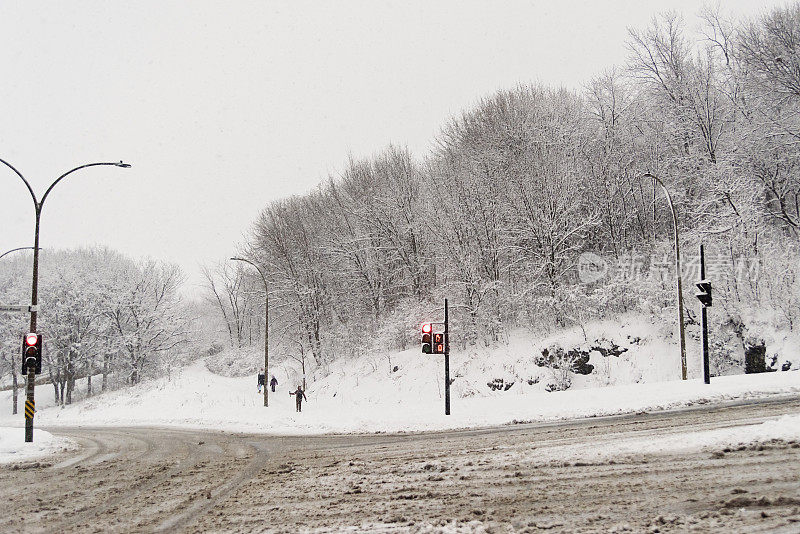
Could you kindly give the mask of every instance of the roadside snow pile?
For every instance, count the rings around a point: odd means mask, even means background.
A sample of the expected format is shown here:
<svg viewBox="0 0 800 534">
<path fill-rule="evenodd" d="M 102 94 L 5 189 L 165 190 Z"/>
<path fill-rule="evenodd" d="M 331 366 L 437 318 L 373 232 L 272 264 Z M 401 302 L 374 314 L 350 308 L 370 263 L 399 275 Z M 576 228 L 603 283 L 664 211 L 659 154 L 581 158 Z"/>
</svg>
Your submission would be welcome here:
<svg viewBox="0 0 800 534">
<path fill-rule="evenodd" d="M 263 407 L 263 396 L 256 390 L 256 377 L 229 378 L 211 374 L 201 361 L 172 376 L 126 389 L 99 395 L 63 408 L 40 409 L 37 413 L 37 425 L 164 425 L 233 431 L 285 434 L 308 434 L 338 432 L 389 432 L 434 430 L 485 426 L 534 421 L 550 421 L 570 418 L 612 415 L 673 408 L 716 401 L 749 398 L 800 392 L 800 374 L 794 371 L 714 378 L 710 386 L 697 379 L 692 380 L 579 389 L 548 393 L 534 389 L 485 397 L 452 397 L 452 416 L 444 416 L 440 366 L 433 359 L 421 359 L 416 350 L 394 355 L 393 363 L 403 371 L 361 372 L 334 375 L 310 385 L 302 413 L 295 413 L 295 400 L 287 393 L 298 385 L 276 365 L 277 391 L 269 396 L 269 408 Z M 0 424 L 23 424 L 22 416 L 3 415 Z M 9 410 L 8 396 L 0 396 L 0 409 L 7 414 Z"/>
<path fill-rule="evenodd" d="M 758 424 L 744 425 L 739 427 L 697 431 L 692 431 L 685 428 L 677 429 L 671 434 L 663 435 L 663 429 L 656 440 L 651 437 L 640 437 L 622 438 L 618 435 L 607 437 L 596 437 L 591 444 L 548 446 L 538 448 L 537 453 L 541 458 L 551 461 L 570 461 L 593 462 L 604 461 L 618 456 L 708 451 L 720 455 L 734 449 L 755 448 L 762 447 L 771 442 L 779 442 L 800 443 L 800 414 L 790 414 Z"/>
<path fill-rule="evenodd" d="M 125 389 L 94 396 L 63 408 L 53 406 L 52 387 L 37 387 L 37 425 L 166 425 L 235 431 L 286 434 L 423 431 L 622 414 L 682 407 L 713 402 L 800 392 L 800 372 L 794 371 L 714 377 L 710 386 L 702 383 L 699 344 L 687 338 L 689 381 L 680 380 L 680 355 L 676 337 L 668 325 L 653 324 L 650 318 L 636 316 L 620 321 L 598 322 L 543 338 L 534 338 L 530 333 L 516 332 L 503 344 L 490 348 L 472 347 L 451 353 L 451 416 L 443 415 L 444 395 L 443 356 L 422 354 L 418 344 L 405 351 L 386 353 L 365 352 L 355 359 L 340 358 L 305 377 L 308 388 L 302 414 L 295 411 L 295 399 L 288 394 L 305 381 L 298 364 L 276 350 L 268 372 L 278 380 L 277 391 L 269 395 L 269 408 L 263 407 L 263 395 L 257 392 L 256 374 L 262 360 L 259 348 L 221 352 L 165 377 Z M 0 425 L 23 425 L 22 415 L 11 416 L 10 390 L 0 392 Z"/>
<path fill-rule="evenodd" d="M 733 428 L 728 428 L 682 433 L 667 437 L 660 437 L 657 441 L 641 439 L 620 442 L 617 452 L 627 453 L 704 450 L 709 449 L 732 448 L 774 441 L 795 442 L 800 441 L 800 414 L 790 414 L 758 424 L 746 425 Z"/>
<path fill-rule="evenodd" d="M 72 441 L 66 438 L 54 436 L 50 433 L 40 429 L 34 428 L 33 443 L 24 442 L 24 429 L 18 428 L 0 427 L 0 463 L 8 463 L 39 458 L 54 453 L 72 449 L 76 446 Z"/>
</svg>

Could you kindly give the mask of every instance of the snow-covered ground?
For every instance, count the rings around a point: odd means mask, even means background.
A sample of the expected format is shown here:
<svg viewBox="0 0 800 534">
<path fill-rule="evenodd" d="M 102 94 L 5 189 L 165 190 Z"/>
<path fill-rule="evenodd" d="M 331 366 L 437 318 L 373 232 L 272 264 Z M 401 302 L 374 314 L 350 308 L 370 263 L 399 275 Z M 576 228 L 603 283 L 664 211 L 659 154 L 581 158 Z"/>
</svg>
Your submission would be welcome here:
<svg viewBox="0 0 800 534">
<path fill-rule="evenodd" d="M 612 337 L 625 351 L 618 355 L 604 356 L 593 350 L 589 362 L 596 367 L 592 374 L 572 376 L 572 386 L 566 391 L 545 392 L 546 384 L 553 381 L 553 371 L 533 364 L 541 349 L 557 342 L 567 349 L 584 342 L 584 333 L 573 333 L 532 343 L 529 337 L 519 336 L 481 354 L 474 351 L 454 352 L 451 361 L 451 415 L 445 417 L 442 355 L 422 355 L 417 348 L 383 355 L 367 354 L 355 360 L 336 360 L 317 381 L 309 377 L 308 399 L 301 414 L 295 411 L 294 398 L 287 394 L 302 380 L 296 368 L 276 357 L 270 371 L 280 382 L 266 409 L 257 390 L 255 374 L 231 378 L 210 372 L 202 361 L 164 378 L 82 400 L 64 408 L 54 407 L 52 386 L 37 387 L 36 426 L 79 425 L 163 425 L 216 430 L 294 434 L 427 431 L 611 415 L 677 408 L 696 404 L 800 392 L 800 371 L 714 377 L 710 385 L 702 384 L 696 346 L 688 344 L 690 381 L 679 381 L 679 356 L 667 332 L 662 334 L 632 322 Z M 738 428 L 734 431 L 711 431 L 658 444 L 668 448 L 742 442 L 767 439 L 800 439 L 800 416 L 788 416 L 781 421 Z M 23 426 L 23 415 L 11 416 L 10 390 L 0 392 L 0 426 Z M 235 355 L 236 362 L 223 368 L 257 368 L 260 355 L 256 350 L 246 362 L 247 356 Z M 585 332 L 591 342 L 608 338 L 601 322 Z M 649 450 L 653 445 L 633 441 L 630 447 Z M 502 379 L 504 387 L 492 389 L 488 384 Z M 216 355 L 212 367 L 216 369 L 224 355 Z"/>
<path fill-rule="evenodd" d="M 578 389 L 549 393 L 535 390 L 518 392 L 508 391 L 485 397 L 451 397 L 451 416 L 445 416 L 441 385 L 420 377 L 388 375 L 384 381 L 373 377 L 330 377 L 311 386 L 302 413 L 295 413 L 294 398 L 289 396 L 285 381 L 270 398 L 270 407 L 264 408 L 262 396 L 256 391 L 255 377 L 227 378 L 209 372 L 200 361 L 171 378 L 155 380 L 127 389 L 96 396 L 63 408 L 52 407 L 52 388 L 38 388 L 36 424 L 41 425 L 164 425 L 233 431 L 285 434 L 304 434 L 338 432 L 393 432 L 435 430 L 495 425 L 526 421 L 543 421 L 620 414 L 673 408 L 716 401 L 759 397 L 784 393 L 800 393 L 800 372 L 785 372 L 719 377 L 706 386 L 699 379 Z M 8 391 L 0 395 L 0 426 L 22 426 L 23 415 L 11 416 Z M 424 370 L 416 367 L 417 374 Z"/>
<path fill-rule="evenodd" d="M 66 438 L 55 436 L 50 433 L 40 429 L 34 428 L 33 443 L 24 442 L 24 428 L 0 427 L 0 463 L 17 462 L 23 460 L 31 460 L 74 448 L 75 444 L 70 440 Z"/>
</svg>

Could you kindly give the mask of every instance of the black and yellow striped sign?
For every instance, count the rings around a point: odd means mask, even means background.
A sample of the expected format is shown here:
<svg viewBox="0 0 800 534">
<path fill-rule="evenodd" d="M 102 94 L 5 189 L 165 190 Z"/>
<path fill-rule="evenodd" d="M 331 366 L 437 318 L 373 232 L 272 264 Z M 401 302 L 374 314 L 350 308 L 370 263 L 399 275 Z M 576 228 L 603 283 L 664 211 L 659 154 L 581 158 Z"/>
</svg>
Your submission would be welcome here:
<svg viewBox="0 0 800 534">
<path fill-rule="evenodd" d="M 35 406 L 35 401 L 30 400 L 26 400 L 25 405 L 25 417 L 28 419 L 32 419 L 34 418 Z"/>
</svg>

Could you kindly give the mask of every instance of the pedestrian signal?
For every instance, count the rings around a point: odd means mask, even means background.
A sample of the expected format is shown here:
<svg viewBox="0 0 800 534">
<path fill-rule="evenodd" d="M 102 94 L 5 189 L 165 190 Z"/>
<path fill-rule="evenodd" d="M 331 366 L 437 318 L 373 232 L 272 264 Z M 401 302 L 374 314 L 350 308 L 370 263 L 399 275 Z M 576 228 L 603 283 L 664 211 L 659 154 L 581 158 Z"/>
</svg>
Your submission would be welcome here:
<svg viewBox="0 0 800 534">
<path fill-rule="evenodd" d="M 434 354 L 444 354 L 445 350 L 445 346 L 444 335 L 443 333 L 434 333 L 433 336 L 433 346 L 432 346 Z"/>
</svg>

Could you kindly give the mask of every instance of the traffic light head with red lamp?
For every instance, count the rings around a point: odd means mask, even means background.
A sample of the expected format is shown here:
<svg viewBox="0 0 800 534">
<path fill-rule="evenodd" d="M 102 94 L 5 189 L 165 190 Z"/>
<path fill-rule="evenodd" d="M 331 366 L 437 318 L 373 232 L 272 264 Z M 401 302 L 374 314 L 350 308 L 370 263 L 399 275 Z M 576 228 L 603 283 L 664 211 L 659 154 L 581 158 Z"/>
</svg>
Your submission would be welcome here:
<svg viewBox="0 0 800 534">
<path fill-rule="evenodd" d="M 422 325 L 422 352 L 425 354 L 432 354 L 431 338 L 432 326 L 429 322 Z"/>
<path fill-rule="evenodd" d="M 36 375 L 41 373 L 42 348 L 42 335 L 37 333 L 28 333 L 23 338 L 22 363 L 22 375 L 27 374 L 29 365 L 32 365 Z"/>
<path fill-rule="evenodd" d="M 433 325 L 430 323 L 426 323 L 422 325 L 422 352 L 425 354 L 445 354 L 445 337 L 443 332 L 433 333 Z"/>
</svg>

